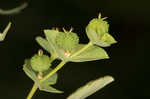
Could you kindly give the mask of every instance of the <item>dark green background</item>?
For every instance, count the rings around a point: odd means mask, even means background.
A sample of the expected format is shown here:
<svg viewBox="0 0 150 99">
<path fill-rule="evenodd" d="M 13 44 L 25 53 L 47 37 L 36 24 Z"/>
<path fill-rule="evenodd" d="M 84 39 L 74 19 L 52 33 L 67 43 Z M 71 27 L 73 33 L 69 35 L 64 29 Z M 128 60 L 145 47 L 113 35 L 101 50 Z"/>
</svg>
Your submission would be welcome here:
<svg viewBox="0 0 150 99">
<path fill-rule="evenodd" d="M 138 98 L 145 99 L 150 95 L 149 88 L 149 73 L 150 69 L 147 63 L 145 62 L 149 60 L 145 51 L 149 49 L 148 44 L 149 37 L 144 35 L 149 33 L 149 29 L 150 23 L 149 2 L 144 2 L 144 0 L 142 2 L 131 0 L 58 0 L 28 0 L 28 7 L 18 14 L 14 15 L 4 16 L 0 15 L 0 31 L 2 31 L 10 20 L 12 22 L 12 26 L 4 42 L 0 42 L 0 95 L 0 99 L 25 99 L 33 83 L 25 74 L 22 69 L 22 67 L 25 58 L 30 58 L 34 54 L 35 54 L 40 47 L 36 42 L 35 39 L 36 36 L 43 36 L 43 29 L 51 28 L 56 26 L 61 28 L 64 27 L 68 30 L 71 26 L 74 28 L 74 32 L 77 32 L 80 37 L 82 43 L 87 43 L 88 39 L 85 33 L 85 28 L 89 21 L 93 18 L 97 17 L 98 13 L 101 12 L 103 16 L 107 16 L 110 27 L 110 32 L 116 39 L 118 43 L 111 46 L 112 47 L 105 48 L 111 58 L 108 60 L 102 60 L 89 62 L 77 63 L 68 63 L 58 72 L 59 77 L 58 82 L 55 86 L 56 88 L 64 91 L 64 94 L 55 94 L 37 91 L 37 92 L 33 99 L 64 99 L 77 88 L 89 81 L 105 75 L 112 75 L 116 81 L 101 90 L 86 99 L 131 99 Z M 0 8 L 7 9 L 13 8 L 22 4 L 26 0 L 0 0 Z"/>
</svg>

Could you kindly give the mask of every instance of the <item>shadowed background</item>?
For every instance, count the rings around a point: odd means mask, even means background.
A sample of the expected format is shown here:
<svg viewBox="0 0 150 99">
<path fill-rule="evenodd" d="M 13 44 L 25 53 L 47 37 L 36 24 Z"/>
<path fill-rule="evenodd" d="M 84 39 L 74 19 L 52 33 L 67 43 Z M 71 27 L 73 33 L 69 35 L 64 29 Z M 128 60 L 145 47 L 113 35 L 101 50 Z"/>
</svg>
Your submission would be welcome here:
<svg viewBox="0 0 150 99">
<path fill-rule="evenodd" d="M 100 11 L 103 17 L 108 17 L 107 21 L 109 22 L 110 26 L 110 32 L 118 42 L 110 47 L 104 49 L 109 53 L 110 59 L 106 60 L 101 60 L 89 62 L 77 63 L 67 63 L 58 73 L 58 81 L 55 87 L 60 90 L 66 92 L 62 94 L 56 94 L 37 91 L 33 99 L 64 99 L 71 93 L 84 84 L 89 81 L 105 75 L 111 75 L 115 78 L 115 82 L 109 85 L 102 90 L 97 92 L 86 99 L 132 99 L 137 96 L 143 98 L 149 97 L 149 89 L 148 85 L 150 80 L 145 80 L 143 79 L 148 78 L 149 68 L 145 63 L 146 59 L 144 57 L 146 53 L 145 50 L 149 48 L 144 46 L 145 42 L 144 39 L 146 39 L 145 34 L 148 33 L 149 21 L 150 14 L 149 13 L 150 8 L 147 2 L 142 3 L 137 1 L 132 0 L 65 0 L 28 0 L 28 7 L 18 14 L 14 15 L 4 16 L 0 15 L 0 31 L 2 31 L 10 20 L 12 22 L 12 26 L 4 42 L 0 42 L 0 55 L 1 53 L 0 62 L 0 73 L 1 77 L 0 81 L 1 89 L 0 91 L 1 99 L 25 99 L 28 93 L 31 88 L 33 83 L 25 74 L 22 69 L 22 67 L 25 58 L 29 58 L 36 53 L 39 48 L 42 48 L 36 43 L 35 38 L 37 36 L 43 36 L 43 29 L 51 28 L 56 26 L 60 28 L 64 27 L 68 29 L 73 26 L 75 32 L 77 32 L 80 37 L 81 43 L 87 43 L 88 39 L 85 33 L 85 28 L 89 21 L 97 16 Z M 10 9 L 20 5 L 26 0 L 0 0 L 0 8 L 6 9 Z M 138 66 L 144 68 L 139 70 Z M 141 73 L 137 73 L 138 70 Z"/>
</svg>

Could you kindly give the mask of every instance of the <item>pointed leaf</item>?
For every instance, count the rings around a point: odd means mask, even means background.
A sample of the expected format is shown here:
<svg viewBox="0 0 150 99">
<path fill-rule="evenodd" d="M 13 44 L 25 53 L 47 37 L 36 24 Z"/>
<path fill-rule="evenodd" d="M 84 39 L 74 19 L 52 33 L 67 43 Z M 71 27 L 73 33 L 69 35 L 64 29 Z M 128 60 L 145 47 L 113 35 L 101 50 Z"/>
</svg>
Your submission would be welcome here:
<svg viewBox="0 0 150 99">
<path fill-rule="evenodd" d="M 48 41 L 54 43 L 56 38 L 59 33 L 59 31 L 47 29 L 45 29 L 44 32 Z"/>
<path fill-rule="evenodd" d="M 11 22 L 10 21 L 4 30 L 3 33 L 0 33 L 0 41 L 3 41 L 5 38 L 7 34 L 7 33 L 9 30 L 11 26 Z"/>
<path fill-rule="evenodd" d="M 53 53 L 51 54 L 55 54 L 57 57 L 58 58 L 65 61 L 65 59 L 64 56 L 65 58 L 63 50 L 59 48 L 58 47 L 56 44 L 55 40 L 57 36 L 57 34 L 58 36 L 60 32 L 55 30 L 44 30 L 44 31 L 46 38 L 51 46 L 53 50 Z"/>
<path fill-rule="evenodd" d="M 39 82 L 35 72 L 33 70 L 30 64 L 30 60 L 28 59 L 26 59 L 25 62 L 24 66 L 23 64 L 23 69 L 24 71 L 30 79 L 32 79 L 38 86 L 39 84 Z"/>
<path fill-rule="evenodd" d="M 56 84 L 57 80 L 57 76 L 58 78 L 57 73 L 54 73 L 53 75 L 48 78 L 48 79 L 43 82 L 42 83 L 46 85 L 52 85 Z M 48 74 L 51 70 L 52 72 L 52 69 L 50 67 L 49 70 L 46 71 L 42 74 L 44 75 Z"/>
<path fill-rule="evenodd" d="M 56 89 L 48 85 L 42 85 L 38 88 L 42 91 L 44 91 L 54 93 L 63 93 L 63 92 Z"/>
<path fill-rule="evenodd" d="M 72 94 L 66 99 L 84 99 L 89 96 L 96 92 L 97 91 L 101 89 L 110 83 L 114 81 L 114 78 L 110 76 L 105 76 L 101 78 L 96 79 L 98 80 L 91 81 L 85 85 L 78 89 Z"/>
<path fill-rule="evenodd" d="M 41 84 L 40 79 L 37 78 L 37 72 L 34 71 L 31 66 L 30 61 L 31 60 L 27 59 L 26 58 L 25 63 L 23 67 L 24 72 L 28 75 L 26 76 L 30 76 L 28 77 L 31 78 L 34 82 L 35 83 L 36 83 L 39 88 L 44 91 L 54 92 L 52 93 L 56 92 L 57 93 L 61 93 L 61 92 L 49 86 L 55 84 L 57 80 L 57 74 L 56 73 L 54 74 L 49 78 L 43 82 Z M 53 69 L 51 69 L 50 67 L 50 69 L 44 72 L 43 73 L 44 76 Z"/>
<path fill-rule="evenodd" d="M 110 57 L 108 56 L 106 51 L 103 49 L 97 46 L 93 45 L 94 46 L 91 46 L 84 51 L 78 55 L 74 57 L 70 58 L 70 61 L 75 62 L 79 62 L 90 61 L 102 59 L 106 59 Z M 83 44 L 85 45 L 81 44 L 77 46 L 77 50 L 81 49 L 83 47 L 87 45 Z"/>
<path fill-rule="evenodd" d="M 99 40 L 98 34 L 92 29 L 87 27 L 86 28 L 86 33 L 91 42 L 93 42 L 93 44 L 96 44 Z"/>
<path fill-rule="evenodd" d="M 58 57 L 59 53 L 58 49 L 55 43 L 55 40 L 57 36 L 59 33 L 59 31 L 47 29 L 45 30 L 44 31 L 45 35 L 47 40 L 48 40 L 50 47 L 54 50 L 52 50 L 51 54 L 54 54 L 55 57 Z"/>
<path fill-rule="evenodd" d="M 106 33 L 104 34 L 103 35 L 99 41 L 98 43 L 97 41 L 97 45 L 104 47 L 112 46 L 110 45 L 118 42 L 108 33 Z"/>
<path fill-rule="evenodd" d="M 54 51 L 51 50 L 53 50 L 51 46 L 46 39 L 45 39 L 41 37 L 36 37 L 36 40 L 41 47 L 42 45 L 43 49 L 44 49 L 50 53 Z"/>
</svg>

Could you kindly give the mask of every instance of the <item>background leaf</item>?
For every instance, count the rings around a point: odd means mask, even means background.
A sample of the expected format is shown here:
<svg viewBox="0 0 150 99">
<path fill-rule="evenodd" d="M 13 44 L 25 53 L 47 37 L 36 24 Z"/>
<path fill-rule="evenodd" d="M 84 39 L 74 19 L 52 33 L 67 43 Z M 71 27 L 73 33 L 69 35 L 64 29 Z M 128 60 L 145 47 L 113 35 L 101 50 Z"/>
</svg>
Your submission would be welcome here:
<svg viewBox="0 0 150 99">
<path fill-rule="evenodd" d="M 7 33 L 9 30 L 11 26 L 11 22 L 10 21 L 4 30 L 3 33 L 0 33 L 0 41 L 3 41 L 5 38 L 7 34 Z"/>
<path fill-rule="evenodd" d="M 101 78 L 96 79 L 98 80 L 91 81 L 77 90 L 66 99 L 84 99 L 92 94 L 106 86 L 108 84 L 114 81 L 114 78 L 110 76 L 105 76 Z"/>
</svg>

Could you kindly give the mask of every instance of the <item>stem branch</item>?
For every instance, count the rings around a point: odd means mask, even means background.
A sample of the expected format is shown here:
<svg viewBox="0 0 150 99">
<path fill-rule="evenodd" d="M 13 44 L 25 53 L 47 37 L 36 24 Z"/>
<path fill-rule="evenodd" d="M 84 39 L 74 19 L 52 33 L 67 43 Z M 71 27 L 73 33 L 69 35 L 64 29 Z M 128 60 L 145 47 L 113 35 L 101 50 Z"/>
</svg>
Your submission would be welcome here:
<svg viewBox="0 0 150 99">
<path fill-rule="evenodd" d="M 39 81 L 41 82 L 45 81 L 47 79 L 55 73 L 60 69 L 61 69 L 66 62 L 62 61 L 58 66 L 55 66 L 57 67 L 50 72 L 42 79 Z M 34 94 L 38 88 L 39 87 L 35 84 L 34 84 L 26 99 L 31 99 Z"/>
</svg>

